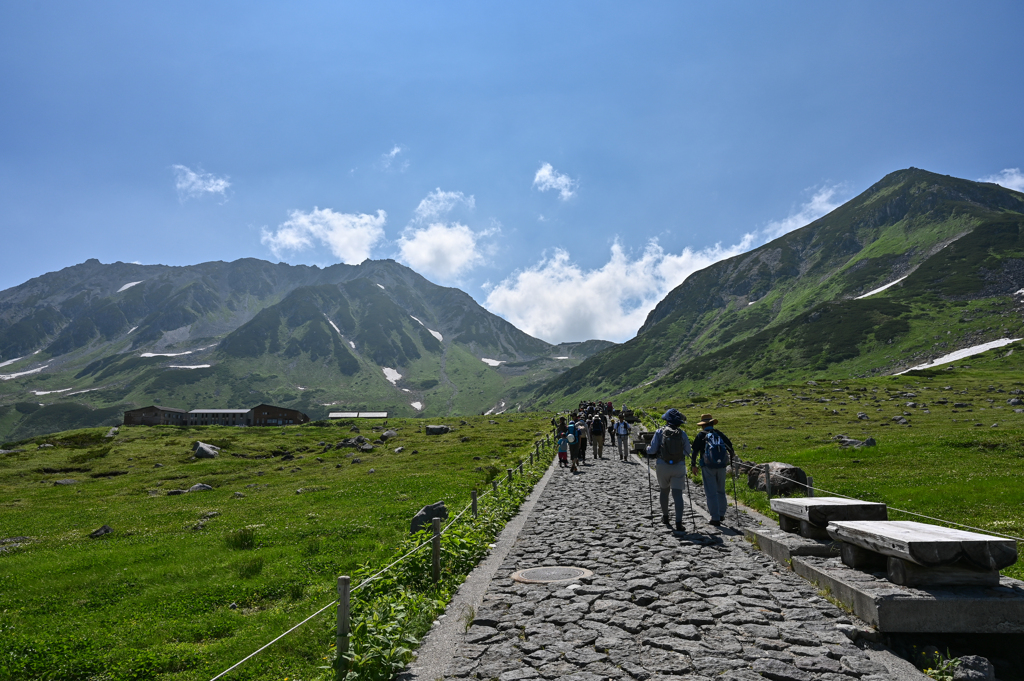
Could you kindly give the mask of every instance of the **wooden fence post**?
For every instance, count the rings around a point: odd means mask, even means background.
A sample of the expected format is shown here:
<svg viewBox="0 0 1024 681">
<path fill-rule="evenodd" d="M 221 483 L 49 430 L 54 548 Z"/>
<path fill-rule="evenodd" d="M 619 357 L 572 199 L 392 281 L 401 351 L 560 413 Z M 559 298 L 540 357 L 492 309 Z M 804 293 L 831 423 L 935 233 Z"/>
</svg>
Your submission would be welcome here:
<svg viewBox="0 0 1024 681">
<path fill-rule="evenodd" d="M 508 467 L 507 472 L 507 478 L 509 485 L 510 493 L 513 480 L 513 469 Z"/>
<path fill-rule="evenodd" d="M 813 498 L 814 496 L 813 476 L 807 476 L 807 496 Z"/>
<path fill-rule="evenodd" d="M 478 511 L 477 492 L 474 488 L 471 493 L 472 507 L 472 511 L 474 518 L 478 518 Z"/>
<path fill-rule="evenodd" d="M 338 597 L 336 643 L 336 655 L 335 668 L 340 678 L 346 664 L 344 656 L 348 652 L 349 644 L 350 620 L 350 576 L 344 575 L 338 577 L 337 587 Z"/>
<path fill-rule="evenodd" d="M 522 476 L 524 472 L 524 462 L 521 461 L 518 467 L 518 471 L 520 476 Z"/>
<path fill-rule="evenodd" d="M 432 572 L 433 582 L 436 583 L 440 581 L 440 561 L 441 539 L 441 522 L 440 518 L 433 518 L 432 524 L 433 528 L 432 549 L 433 557 Z"/>
<path fill-rule="evenodd" d="M 492 489 L 495 494 L 499 493 L 498 492 L 498 484 L 497 480 L 492 480 Z"/>
<path fill-rule="evenodd" d="M 766 477 L 766 490 L 769 503 L 772 497 L 771 490 L 770 468 L 766 467 L 765 475 Z"/>
</svg>

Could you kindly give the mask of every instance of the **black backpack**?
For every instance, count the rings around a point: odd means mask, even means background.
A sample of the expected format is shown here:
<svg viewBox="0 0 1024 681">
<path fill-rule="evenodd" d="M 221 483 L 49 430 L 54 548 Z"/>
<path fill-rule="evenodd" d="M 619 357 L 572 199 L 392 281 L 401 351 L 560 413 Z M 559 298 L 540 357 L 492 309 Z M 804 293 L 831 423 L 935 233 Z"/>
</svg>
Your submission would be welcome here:
<svg viewBox="0 0 1024 681">
<path fill-rule="evenodd" d="M 604 434 L 604 423 L 598 418 L 594 419 L 591 425 L 591 433 L 596 436 Z"/>
<path fill-rule="evenodd" d="M 662 431 L 662 438 L 657 457 L 669 464 L 684 463 L 686 458 L 684 434 L 682 430 L 673 428 L 669 426 L 665 426 Z"/>
</svg>

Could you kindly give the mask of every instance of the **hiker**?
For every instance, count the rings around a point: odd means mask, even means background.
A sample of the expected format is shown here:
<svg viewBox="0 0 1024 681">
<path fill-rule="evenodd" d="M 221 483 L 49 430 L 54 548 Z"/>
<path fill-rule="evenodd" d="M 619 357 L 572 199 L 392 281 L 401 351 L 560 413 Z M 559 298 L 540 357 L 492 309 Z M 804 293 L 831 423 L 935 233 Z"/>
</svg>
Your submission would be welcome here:
<svg viewBox="0 0 1024 681">
<path fill-rule="evenodd" d="M 669 526 L 668 500 L 671 491 L 675 511 L 675 530 L 684 531 L 682 523 L 683 505 L 683 489 L 687 483 L 686 457 L 691 454 L 691 442 L 682 427 L 686 419 L 678 410 L 671 408 L 661 417 L 667 424 L 656 431 L 646 451 L 648 458 L 657 457 L 655 469 L 660 492 L 659 496 L 663 523 Z"/>
<path fill-rule="evenodd" d="M 695 476 L 697 472 L 697 456 L 701 456 L 701 473 L 712 526 L 719 526 L 724 519 L 728 506 L 725 488 L 726 482 L 726 467 L 734 453 L 733 446 L 730 440 L 714 427 L 719 421 L 710 414 L 702 414 L 698 425 L 701 429 L 692 442 L 691 471 Z"/>
<path fill-rule="evenodd" d="M 611 447 L 616 447 L 616 434 L 615 427 L 616 425 L 614 417 L 606 418 L 605 422 L 606 424 L 606 431 L 609 438 L 609 442 Z"/>
<path fill-rule="evenodd" d="M 619 420 L 614 425 L 616 436 L 618 453 L 621 461 L 628 461 L 629 434 L 631 429 L 629 425 L 620 414 Z"/>
<path fill-rule="evenodd" d="M 605 426 L 600 416 L 595 416 L 591 422 L 590 427 L 590 431 L 593 444 L 594 453 L 596 457 L 603 459 L 603 451 L 605 435 Z"/>
<path fill-rule="evenodd" d="M 566 418 L 564 416 L 559 418 L 556 428 L 556 437 L 563 437 L 567 430 Z"/>
<path fill-rule="evenodd" d="M 557 443 L 558 451 L 559 468 L 569 467 L 569 458 L 568 456 L 569 444 L 564 432 L 559 435 Z"/>
<path fill-rule="evenodd" d="M 579 420 L 576 424 L 577 433 L 580 441 L 580 458 L 582 462 L 586 459 L 586 453 L 588 442 L 590 438 L 589 428 L 585 418 L 581 415 Z"/>
<path fill-rule="evenodd" d="M 568 443 L 568 448 L 571 465 L 571 472 L 576 473 L 578 469 L 580 457 L 580 444 L 575 422 L 569 422 L 566 432 L 564 436 Z"/>
</svg>

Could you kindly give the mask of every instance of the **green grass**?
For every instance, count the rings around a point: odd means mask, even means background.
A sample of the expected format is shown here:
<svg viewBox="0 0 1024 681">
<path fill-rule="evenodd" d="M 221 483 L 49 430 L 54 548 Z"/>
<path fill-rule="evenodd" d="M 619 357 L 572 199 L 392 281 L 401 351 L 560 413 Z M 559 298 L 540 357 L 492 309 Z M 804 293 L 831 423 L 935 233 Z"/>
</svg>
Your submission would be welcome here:
<svg viewBox="0 0 1024 681">
<path fill-rule="evenodd" d="M 455 512 L 466 505 L 473 489 L 526 456 L 545 420 L 517 417 L 491 425 L 486 418 L 470 417 L 450 435 L 426 437 L 420 420 L 390 419 L 400 436 L 367 454 L 348 449 L 323 451 L 318 442 L 336 442 L 351 435 L 348 424 L 261 429 L 144 427 L 124 428 L 112 443 L 103 441 L 104 429 L 40 437 L 21 444 L 25 451 L 0 456 L 0 538 L 27 536 L 30 541 L 0 558 L 0 679 L 17 678 L 9 662 L 36 659 L 53 679 L 208 679 L 332 600 L 337 574 L 354 574 L 359 564 L 383 564 L 407 534 L 410 518 L 422 505 L 443 499 Z M 320 674 L 331 638 L 328 628 L 317 626 L 290 636 L 232 675 L 232 679 L 307 678 Z M 190 445 L 197 439 L 224 445 L 219 459 L 190 460 Z M 168 496 L 165 492 L 203 482 L 214 487 L 213 491 Z M 105 523 L 115 531 L 97 540 L 87 534 Z M 382 423 L 360 420 L 361 433 L 375 440 L 371 427 Z M 54 486 L 56 479 L 77 479 L 76 485 Z M 285 450 L 295 459 L 283 461 Z"/>
<path fill-rule="evenodd" d="M 934 372 L 938 376 L 906 376 L 856 380 L 818 380 L 818 387 L 802 383 L 763 388 L 764 396 L 755 396 L 753 388 L 705 394 L 709 402 L 693 403 L 688 396 L 664 393 L 646 410 L 654 418 L 667 406 L 676 406 L 688 416 L 692 436 L 699 413 L 710 412 L 721 421 L 718 427 L 732 439 L 741 458 L 759 463 L 779 461 L 799 466 L 812 476 L 819 497 L 831 492 L 889 504 L 891 520 L 927 520 L 894 510 L 899 509 L 1024 538 L 1024 417 L 1007 404 L 1012 389 L 1024 389 L 1024 373 L 986 370 L 984 357 L 973 368 Z M 765 494 L 747 489 L 745 477 L 740 477 L 737 487 L 740 501 L 771 516 Z M 843 449 L 831 439 L 840 433 L 860 440 L 875 437 L 877 447 Z M 1024 566 L 1019 562 L 1002 573 L 1024 580 Z M 910 427 L 894 424 L 892 417 L 909 413 Z M 904 406 L 908 401 L 927 405 L 927 409 Z M 857 412 L 868 413 L 869 421 L 857 419 Z M 753 401 L 743 404 L 730 402 L 744 397 Z M 731 503 L 734 491 L 730 481 L 727 488 Z M 953 407 L 956 402 L 970 405 L 964 408 Z"/>
</svg>

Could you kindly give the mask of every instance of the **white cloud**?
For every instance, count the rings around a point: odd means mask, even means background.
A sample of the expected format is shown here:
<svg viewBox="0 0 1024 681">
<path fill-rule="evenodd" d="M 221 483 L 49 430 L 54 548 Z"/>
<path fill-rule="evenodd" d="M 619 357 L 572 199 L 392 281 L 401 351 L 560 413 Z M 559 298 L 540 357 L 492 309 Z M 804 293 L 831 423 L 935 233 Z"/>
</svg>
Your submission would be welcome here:
<svg viewBox="0 0 1024 681">
<path fill-rule="evenodd" d="M 203 172 L 201 168 L 196 172 L 183 165 L 175 165 L 171 167 L 175 173 L 176 187 L 180 202 L 190 198 L 199 198 L 206 194 L 218 194 L 225 198 L 225 192 L 231 185 L 228 176 L 218 177 L 210 173 Z"/>
<path fill-rule="evenodd" d="M 409 168 L 409 161 L 406 159 L 399 159 L 399 155 L 406 151 L 405 147 L 395 144 L 391 150 L 381 155 L 379 162 L 380 168 L 384 170 L 397 170 L 402 173 Z"/>
<path fill-rule="evenodd" d="M 685 248 L 678 254 L 666 253 L 656 240 L 649 241 L 643 252 L 635 257 L 626 252 L 617 240 L 611 247 L 609 260 L 600 268 L 585 270 L 571 260 L 569 252 L 559 249 L 536 265 L 517 272 L 495 286 L 487 288 L 486 307 L 528 333 L 553 343 L 600 338 L 619 342 L 632 337 L 658 302 L 693 273 L 721 260 L 741 254 L 818 218 L 835 208 L 839 186 L 816 190 L 812 198 L 783 220 L 771 222 L 762 229 L 745 234 L 736 244 L 724 246 L 720 243 L 700 250 Z"/>
<path fill-rule="evenodd" d="M 387 214 L 384 210 L 378 210 L 376 215 L 337 213 L 330 209 L 315 208 L 309 213 L 298 210 L 290 212 L 290 219 L 279 226 L 276 232 L 271 232 L 264 227 L 261 242 L 269 247 L 275 257 L 281 258 L 286 251 L 300 251 L 313 247 L 316 242 L 328 246 L 335 257 L 347 264 L 358 264 L 369 257 L 372 249 L 383 237 Z"/>
<path fill-rule="evenodd" d="M 785 219 L 771 222 L 761 230 L 762 239 L 761 243 L 765 243 L 806 225 L 827 214 L 842 204 L 841 196 L 847 192 L 845 185 L 840 184 L 817 188 L 811 199 L 803 204 Z"/>
<path fill-rule="evenodd" d="M 436 219 L 446 214 L 461 204 L 470 209 L 475 208 L 475 197 L 471 195 L 467 197 L 463 192 L 457 191 L 447 192 L 437 188 L 421 200 L 415 211 L 413 222 L 425 222 Z"/>
<path fill-rule="evenodd" d="M 486 236 L 488 232 L 475 232 L 467 226 L 459 223 L 446 224 L 442 223 L 433 223 L 424 228 L 407 230 L 399 240 L 400 259 L 418 272 L 438 277 L 444 280 L 450 280 L 481 263 L 484 259 L 478 247 L 478 239 L 482 236 Z"/>
<path fill-rule="evenodd" d="M 981 178 L 977 181 L 995 183 L 1007 188 L 1017 191 L 1024 192 L 1024 175 L 1019 168 L 1007 168 L 997 174 Z"/>
<path fill-rule="evenodd" d="M 561 200 L 566 201 L 574 195 L 578 182 L 567 175 L 556 172 L 550 163 L 544 163 L 536 173 L 533 182 L 533 186 L 537 187 L 540 191 L 545 191 L 553 189 L 558 190 Z"/>
</svg>

